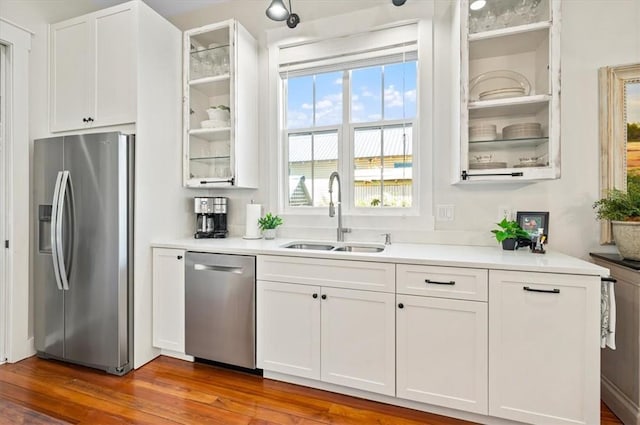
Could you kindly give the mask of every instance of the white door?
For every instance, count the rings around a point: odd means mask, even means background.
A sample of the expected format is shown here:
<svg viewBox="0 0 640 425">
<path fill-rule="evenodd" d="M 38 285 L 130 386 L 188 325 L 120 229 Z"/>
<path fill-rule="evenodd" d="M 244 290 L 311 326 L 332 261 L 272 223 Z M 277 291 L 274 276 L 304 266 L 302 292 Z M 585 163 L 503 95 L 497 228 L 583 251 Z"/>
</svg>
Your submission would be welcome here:
<svg viewBox="0 0 640 425">
<path fill-rule="evenodd" d="M 153 248 L 153 255 L 152 311 L 153 323 L 153 346 L 179 353 L 185 353 L 185 274 L 184 257 L 185 251 L 176 249 L 169 249 Z"/>
<path fill-rule="evenodd" d="M 489 349 L 490 355 L 489 372 L 489 415 L 530 423 L 550 424 L 599 424 L 599 361 L 600 279 L 595 276 L 576 276 L 563 274 L 490 271 L 489 312 Z"/>
<path fill-rule="evenodd" d="M 314 286 L 262 281 L 258 280 L 257 285 L 257 363 L 258 367 L 268 371 L 278 372 L 313 379 L 320 380 L 320 287 Z"/>
<path fill-rule="evenodd" d="M 95 42 L 95 96 L 93 100 L 92 109 L 93 126 L 102 126 L 135 122 L 136 104 L 136 59 L 137 41 L 135 25 L 135 4 L 128 3 L 121 8 L 112 8 L 96 13 L 94 26 Z M 163 72 L 159 68 L 156 72 Z"/>
<path fill-rule="evenodd" d="M 323 381 L 392 396 L 395 394 L 395 294 L 332 288 L 323 288 L 321 298 L 321 375 Z"/>
<path fill-rule="evenodd" d="M 85 17 L 80 17 L 52 25 L 50 31 L 50 131 L 60 131 L 78 129 L 88 126 L 87 120 L 91 115 L 92 92 L 94 85 L 93 77 L 94 73 L 94 49 L 92 31 L 94 21 Z"/>
<path fill-rule="evenodd" d="M 488 355 L 487 327 L 488 323 L 488 310 L 486 302 L 460 300 L 402 295 L 398 295 L 396 300 L 397 338 L 397 397 L 487 415 Z"/>
</svg>

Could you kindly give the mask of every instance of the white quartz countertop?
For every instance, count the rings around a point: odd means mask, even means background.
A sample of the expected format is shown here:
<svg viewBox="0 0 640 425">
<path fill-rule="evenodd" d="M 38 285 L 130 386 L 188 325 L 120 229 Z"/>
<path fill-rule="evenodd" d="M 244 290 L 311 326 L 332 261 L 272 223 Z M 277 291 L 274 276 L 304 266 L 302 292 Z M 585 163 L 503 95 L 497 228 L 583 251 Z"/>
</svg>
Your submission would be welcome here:
<svg viewBox="0 0 640 425">
<path fill-rule="evenodd" d="M 590 275 L 609 276 L 608 269 L 580 259 L 548 250 L 545 254 L 535 254 L 524 248 L 514 251 L 504 251 L 497 244 L 495 247 L 404 243 L 395 243 L 386 246 L 384 252 L 374 253 L 365 253 L 305 250 L 284 248 L 281 246 L 300 240 L 280 238 L 269 240 L 260 239 L 252 240 L 232 237 L 224 239 L 183 239 L 154 241 L 151 247 L 183 249 L 189 251 L 235 254 L 264 255 L 281 255 L 314 258 L 334 259 L 445 266 L 468 267 L 509 270 Z M 343 243 L 331 241 L 313 241 L 338 245 Z M 344 243 L 359 243 L 348 241 Z"/>
</svg>

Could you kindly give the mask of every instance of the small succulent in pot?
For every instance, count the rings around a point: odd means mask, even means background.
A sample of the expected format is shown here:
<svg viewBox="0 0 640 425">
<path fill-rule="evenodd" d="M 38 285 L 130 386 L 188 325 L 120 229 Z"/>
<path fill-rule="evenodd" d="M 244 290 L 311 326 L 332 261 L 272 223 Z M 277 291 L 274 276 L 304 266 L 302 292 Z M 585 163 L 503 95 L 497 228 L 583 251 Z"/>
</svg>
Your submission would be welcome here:
<svg viewBox="0 0 640 425">
<path fill-rule="evenodd" d="M 266 239 L 274 239 L 277 227 L 283 224 L 283 220 L 279 216 L 270 214 L 272 213 L 267 213 L 265 216 L 258 219 L 258 223 L 259 227 L 263 232 Z"/>
<path fill-rule="evenodd" d="M 531 239 L 528 233 L 522 229 L 518 222 L 514 220 L 509 220 L 505 217 L 500 223 L 495 223 L 501 228 L 492 230 L 491 231 L 495 236 L 496 240 L 502 244 L 503 249 L 508 250 L 513 250 L 521 246 L 526 246 Z"/>
</svg>

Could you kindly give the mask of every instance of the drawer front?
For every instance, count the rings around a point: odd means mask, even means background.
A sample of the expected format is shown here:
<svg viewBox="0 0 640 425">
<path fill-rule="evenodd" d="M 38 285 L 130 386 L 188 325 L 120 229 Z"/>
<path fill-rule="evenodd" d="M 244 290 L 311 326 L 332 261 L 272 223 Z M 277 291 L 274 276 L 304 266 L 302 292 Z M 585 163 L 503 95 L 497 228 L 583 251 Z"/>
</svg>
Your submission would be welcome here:
<svg viewBox="0 0 640 425">
<path fill-rule="evenodd" d="M 257 263 L 257 279 L 266 281 L 285 282 L 351 289 L 366 290 L 382 292 L 395 292 L 395 265 L 390 263 L 322 259 L 299 257 L 273 256 L 258 256 Z"/>
<path fill-rule="evenodd" d="M 488 293 L 488 270 L 482 269 L 413 265 L 399 264 L 396 266 L 397 278 L 397 292 L 401 294 L 417 295 L 479 301 L 487 301 Z"/>
</svg>

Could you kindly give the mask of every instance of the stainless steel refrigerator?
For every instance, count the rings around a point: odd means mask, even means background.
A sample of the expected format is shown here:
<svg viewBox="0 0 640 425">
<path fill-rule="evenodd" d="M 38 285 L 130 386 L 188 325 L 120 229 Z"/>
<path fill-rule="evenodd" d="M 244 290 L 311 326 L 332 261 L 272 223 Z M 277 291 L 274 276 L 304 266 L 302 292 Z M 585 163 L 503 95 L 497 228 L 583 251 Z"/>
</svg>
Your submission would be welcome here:
<svg viewBox="0 0 640 425">
<path fill-rule="evenodd" d="M 34 307 L 34 336 L 38 356 L 66 361 L 101 369 L 113 374 L 122 375 L 132 369 L 133 222 L 133 176 L 134 136 L 116 132 L 66 136 L 35 140 L 33 168 L 35 243 L 33 247 Z"/>
</svg>

